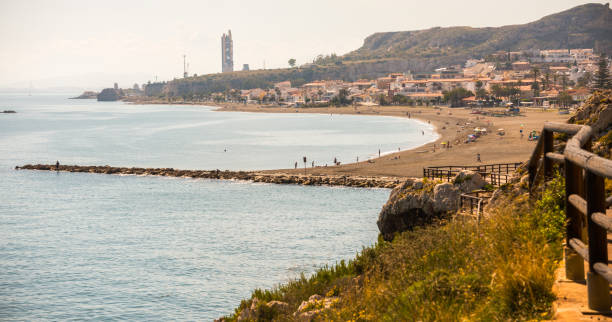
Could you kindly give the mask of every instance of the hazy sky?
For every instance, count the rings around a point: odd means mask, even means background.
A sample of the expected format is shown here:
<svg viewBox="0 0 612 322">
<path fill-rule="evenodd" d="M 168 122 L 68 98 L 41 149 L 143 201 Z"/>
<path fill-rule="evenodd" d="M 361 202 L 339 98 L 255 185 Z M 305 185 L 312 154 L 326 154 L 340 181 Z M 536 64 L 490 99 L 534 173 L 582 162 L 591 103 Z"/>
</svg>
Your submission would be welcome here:
<svg viewBox="0 0 612 322">
<path fill-rule="evenodd" d="M 181 76 L 183 71 L 182 55 L 187 54 L 190 74 L 216 73 L 221 71 L 221 34 L 229 29 L 233 32 L 235 69 L 240 69 L 244 63 L 250 64 L 252 70 L 262 68 L 264 60 L 267 68 L 287 67 L 288 58 L 295 58 L 299 64 L 311 61 L 319 54 L 337 53 L 343 54 L 361 46 L 365 37 L 375 32 L 413 30 L 441 26 L 467 25 L 477 27 L 525 23 L 588 2 L 572 0 L 530 0 L 496 1 L 491 0 L 437 1 L 391 0 L 385 1 L 363 0 L 325 0 L 293 1 L 289 0 L 215 1 L 111 1 L 56 1 L 0 0 L 0 87 L 15 86 L 33 81 L 35 87 L 55 82 L 59 85 L 79 84 L 83 87 L 99 87 L 103 83 L 115 80 L 125 87 L 136 81 L 142 83 L 155 78 L 165 80 Z"/>
</svg>

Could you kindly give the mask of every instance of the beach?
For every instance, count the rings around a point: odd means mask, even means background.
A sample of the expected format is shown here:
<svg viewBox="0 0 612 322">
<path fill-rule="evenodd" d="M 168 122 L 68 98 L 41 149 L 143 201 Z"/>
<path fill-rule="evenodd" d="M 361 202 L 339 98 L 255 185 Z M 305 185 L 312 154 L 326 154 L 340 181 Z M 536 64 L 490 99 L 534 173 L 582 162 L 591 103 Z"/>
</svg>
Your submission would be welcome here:
<svg viewBox="0 0 612 322">
<path fill-rule="evenodd" d="M 337 166 L 330 164 L 309 169 L 309 173 L 316 175 L 335 175 L 381 177 L 422 177 L 423 168 L 428 166 L 471 165 L 516 162 L 526 161 L 530 156 L 537 141 L 528 141 L 528 135 L 533 129 L 540 133 L 544 122 L 566 122 L 570 115 L 559 115 L 556 110 L 529 109 L 523 108 L 518 116 L 495 117 L 478 114 L 471 114 L 472 109 L 439 107 L 371 106 L 312 108 L 291 108 L 236 104 L 222 104 L 216 111 L 235 112 L 285 113 L 355 114 L 379 116 L 408 117 L 432 124 L 439 135 L 438 140 L 411 150 L 390 153 L 371 160 L 362 160 Z M 475 142 L 465 143 L 468 134 L 473 134 L 476 127 L 488 128 L 488 134 L 480 136 Z M 303 169 L 279 169 L 263 171 L 269 173 L 286 174 L 303 173 Z M 450 148 L 443 148 L 442 142 L 450 142 Z M 498 135 L 498 129 L 504 129 L 505 135 Z M 476 161 L 479 153 L 481 162 Z M 523 138 L 519 132 L 523 128 Z"/>
</svg>

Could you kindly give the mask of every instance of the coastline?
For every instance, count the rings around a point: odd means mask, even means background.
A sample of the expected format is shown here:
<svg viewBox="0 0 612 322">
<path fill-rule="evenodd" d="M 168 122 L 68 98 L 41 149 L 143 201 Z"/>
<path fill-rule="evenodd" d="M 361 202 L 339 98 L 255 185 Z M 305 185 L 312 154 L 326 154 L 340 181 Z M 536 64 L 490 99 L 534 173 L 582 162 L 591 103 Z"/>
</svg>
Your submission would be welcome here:
<svg viewBox="0 0 612 322">
<path fill-rule="evenodd" d="M 390 106 L 361 106 L 310 108 L 293 108 L 233 103 L 194 102 L 132 101 L 133 104 L 197 105 L 201 106 L 216 107 L 215 111 L 226 112 L 281 113 L 338 114 L 384 116 L 409 118 L 429 123 L 438 135 L 438 139 L 415 148 L 387 154 L 368 160 L 343 164 L 339 166 L 317 167 L 312 169 L 312 175 L 322 175 L 411 178 L 422 176 L 424 167 L 431 166 L 466 165 L 474 165 L 491 163 L 524 162 L 529 158 L 536 142 L 527 140 L 527 134 L 532 130 L 541 130 L 544 122 L 566 122 L 570 115 L 560 115 L 553 111 L 545 111 L 538 109 L 523 109 L 520 116 L 506 117 L 483 116 L 479 114 L 470 114 L 471 110 L 465 108 Z M 300 175 L 301 169 L 271 169 L 258 172 L 267 174 L 282 175 Z M 466 143 L 467 135 L 472 134 L 475 127 L 486 128 L 488 133 L 471 143 Z M 503 128 L 506 134 L 502 136 L 496 134 L 498 128 Z M 441 142 L 450 142 L 450 148 L 442 148 Z M 481 164 L 476 160 L 479 153 L 481 157 Z M 524 136 L 520 135 L 521 128 Z"/>
<path fill-rule="evenodd" d="M 359 115 L 389 116 L 415 119 L 432 125 L 434 130 L 439 136 L 437 140 L 412 149 L 392 153 L 370 160 L 318 169 L 317 174 L 339 175 L 388 176 L 409 178 L 422 177 L 424 167 L 431 166 L 468 165 L 514 162 L 523 162 L 528 159 L 537 141 L 527 141 L 528 132 L 532 130 L 541 130 L 544 122 L 566 122 L 570 115 L 560 115 L 553 111 L 545 111 L 538 109 L 523 109 L 521 116 L 507 117 L 496 117 L 471 114 L 471 109 L 442 107 L 376 106 L 310 108 L 287 108 L 225 103 L 227 104 L 216 104 L 216 111 L 237 112 L 345 114 Z M 471 143 L 466 143 L 467 135 L 472 134 L 475 127 L 486 128 L 488 133 Z M 268 173 L 276 173 L 289 174 L 296 173 L 296 169 L 279 169 L 264 171 Z M 496 134 L 498 128 L 502 128 L 507 132 L 503 137 Z M 450 148 L 442 148 L 441 142 L 450 142 Z M 481 162 L 476 161 L 479 153 L 481 157 Z M 521 139 L 520 133 L 522 128 L 524 135 Z"/>
</svg>

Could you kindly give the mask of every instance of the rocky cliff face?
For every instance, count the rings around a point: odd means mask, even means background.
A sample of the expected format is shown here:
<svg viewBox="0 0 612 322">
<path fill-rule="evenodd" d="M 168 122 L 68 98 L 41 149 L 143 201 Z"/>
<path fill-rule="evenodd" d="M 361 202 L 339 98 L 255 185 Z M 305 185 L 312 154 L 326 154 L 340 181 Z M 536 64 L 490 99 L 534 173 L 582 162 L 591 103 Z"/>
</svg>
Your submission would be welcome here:
<svg viewBox="0 0 612 322">
<path fill-rule="evenodd" d="M 469 171 L 462 171 L 450 182 L 442 183 L 419 179 L 410 179 L 393 189 L 389 199 L 380 212 L 377 223 L 379 230 L 385 240 L 392 240 L 395 233 L 413 229 L 414 227 L 430 223 L 435 219 L 442 218 L 458 210 L 460 195 L 474 190 L 481 189 L 486 183 L 479 174 Z"/>
</svg>

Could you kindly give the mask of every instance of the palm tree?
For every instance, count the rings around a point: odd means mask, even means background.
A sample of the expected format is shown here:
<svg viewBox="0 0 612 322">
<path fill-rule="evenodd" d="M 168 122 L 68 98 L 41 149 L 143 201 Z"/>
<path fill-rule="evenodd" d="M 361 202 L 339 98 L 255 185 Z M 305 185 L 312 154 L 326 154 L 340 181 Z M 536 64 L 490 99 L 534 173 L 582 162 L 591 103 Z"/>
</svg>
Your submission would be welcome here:
<svg viewBox="0 0 612 322">
<path fill-rule="evenodd" d="M 540 90 L 539 85 L 537 79 L 538 79 L 538 75 L 540 72 L 538 68 L 534 67 L 532 70 L 534 81 L 531 87 L 531 88 L 533 91 L 533 96 L 535 97 L 539 96 L 539 92 Z"/>
<path fill-rule="evenodd" d="M 550 86 L 550 70 L 546 70 L 546 72 L 544 76 L 543 86 L 545 90 L 549 88 Z"/>
</svg>

